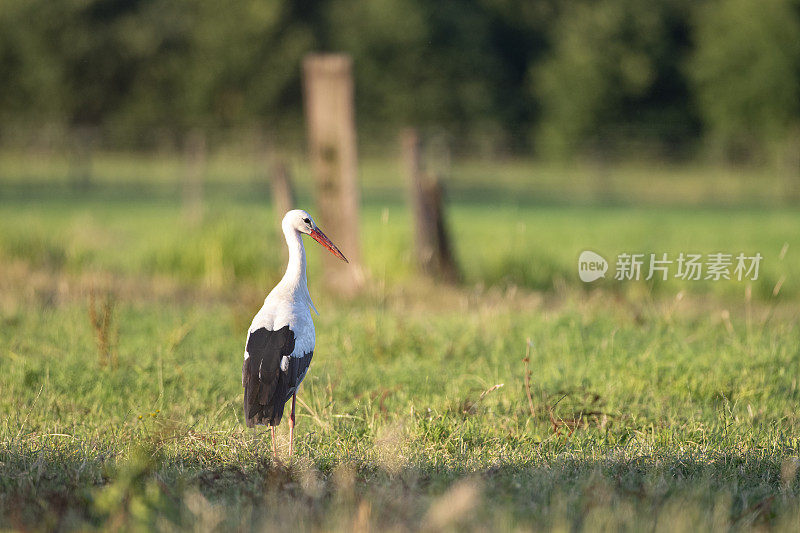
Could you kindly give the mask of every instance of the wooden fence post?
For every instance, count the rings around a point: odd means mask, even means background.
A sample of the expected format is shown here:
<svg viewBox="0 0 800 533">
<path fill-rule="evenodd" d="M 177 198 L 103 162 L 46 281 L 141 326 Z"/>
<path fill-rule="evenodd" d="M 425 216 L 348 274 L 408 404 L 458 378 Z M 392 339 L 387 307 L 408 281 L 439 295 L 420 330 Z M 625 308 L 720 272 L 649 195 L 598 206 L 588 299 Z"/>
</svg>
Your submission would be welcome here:
<svg viewBox="0 0 800 533">
<path fill-rule="evenodd" d="M 459 281 L 460 275 L 453 254 L 445 221 L 443 199 L 443 188 L 438 179 L 430 179 L 425 173 L 422 161 L 420 139 L 416 129 L 410 128 L 403 131 L 401 137 L 402 151 L 405 164 L 410 201 L 414 218 L 415 234 L 415 248 L 418 265 L 423 273 L 450 282 Z"/>
<path fill-rule="evenodd" d="M 96 130 L 90 127 L 78 127 L 71 132 L 71 139 L 69 157 L 69 168 L 68 173 L 70 182 L 74 188 L 81 191 L 85 191 L 91 188 L 92 184 L 92 165 L 93 153 L 98 135 Z"/>
<path fill-rule="evenodd" d="M 255 138 L 256 159 L 257 169 L 256 173 L 259 189 L 262 183 L 268 181 L 270 194 L 277 221 L 277 226 L 279 230 L 282 219 L 286 212 L 296 208 L 294 190 L 290 172 L 284 157 L 280 155 L 270 135 L 258 129 Z"/>
<path fill-rule="evenodd" d="M 199 130 L 193 130 L 188 135 L 185 142 L 186 167 L 182 186 L 184 217 L 192 224 L 198 224 L 202 221 L 203 209 L 204 181 L 206 170 L 206 162 L 207 150 L 205 134 Z"/>
<path fill-rule="evenodd" d="M 360 257 L 356 136 L 353 97 L 352 63 L 349 56 L 340 54 L 311 54 L 306 57 L 303 64 L 304 76 L 305 108 L 312 170 L 314 176 L 319 224 L 349 259 L 349 264 L 343 262 L 329 254 L 323 254 L 323 266 L 325 282 L 332 291 L 351 296 L 363 286 L 363 274 Z"/>
<path fill-rule="evenodd" d="M 295 196 L 290 173 L 288 167 L 282 159 L 276 157 L 271 165 L 270 172 L 271 194 L 272 192 L 273 205 L 279 220 L 279 222 L 288 211 L 295 208 Z"/>
<path fill-rule="evenodd" d="M 800 201 L 800 125 L 796 125 L 791 131 L 786 142 L 787 146 L 785 150 L 786 154 L 784 158 L 784 162 L 786 179 L 785 196 L 786 200 L 789 205 L 797 205 Z"/>
</svg>

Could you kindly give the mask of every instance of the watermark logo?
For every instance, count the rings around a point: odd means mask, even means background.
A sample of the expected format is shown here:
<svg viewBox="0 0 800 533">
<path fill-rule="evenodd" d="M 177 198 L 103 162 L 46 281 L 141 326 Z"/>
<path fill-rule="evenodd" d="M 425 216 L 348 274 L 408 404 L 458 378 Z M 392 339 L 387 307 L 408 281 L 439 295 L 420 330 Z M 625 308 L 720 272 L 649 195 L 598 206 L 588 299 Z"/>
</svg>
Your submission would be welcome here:
<svg viewBox="0 0 800 533">
<path fill-rule="evenodd" d="M 749 255 L 742 253 L 735 254 L 719 252 L 704 254 L 682 253 L 670 256 L 666 253 L 621 253 L 616 257 L 614 279 L 620 281 L 650 280 L 655 278 L 664 281 L 671 278 L 687 281 L 708 280 L 712 281 L 729 280 L 742 281 L 749 280 L 754 281 L 758 279 L 760 267 L 763 257 L 760 253 Z M 599 254 L 589 251 L 583 251 L 580 255 L 578 264 L 580 280 L 588 283 L 605 276 L 608 269 L 608 262 Z"/>
<path fill-rule="evenodd" d="M 592 282 L 600 278 L 604 278 L 608 268 L 608 262 L 601 256 L 594 252 L 586 250 L 581 253 L 578 260 L 578 266 L 580 279 L 584 282 Z"/>
</svg>

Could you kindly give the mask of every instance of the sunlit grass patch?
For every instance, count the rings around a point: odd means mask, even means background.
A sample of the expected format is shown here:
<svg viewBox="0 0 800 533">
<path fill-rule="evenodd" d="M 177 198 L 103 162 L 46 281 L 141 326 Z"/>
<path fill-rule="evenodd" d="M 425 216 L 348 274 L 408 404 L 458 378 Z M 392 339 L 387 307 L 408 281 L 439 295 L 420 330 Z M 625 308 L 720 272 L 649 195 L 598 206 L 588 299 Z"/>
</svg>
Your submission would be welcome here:
<svg viewBox="0 0 800 533">
<path fill-rule="evenodd" d="M 791 523 L 798 511 L 797 377 L 789 370 L 800 362 L 800 334 L 794 321 L 757 314 L 748 333 L 746 319 L 737 312 L 725 320 L 688 300 L 680 310 L 653 302 L 638 314 L 575 294 L 578 302 L 511 311 L 495 304 L 479 312 L 481 298 L 464 303 L 477 306 L 474 314 L 436 308 L 406 317 L 393 313 L 394 301 L 352 304 L 320 298 L 318 354 L 300 394 L 298 455 L 292 466 L 271 464 L 268 432 L 246 430 L 241 422 L 240 358 L 243 340 L 229 305 L 217 302 L 120 304 L 119 366 L 102 368 L 97 361 L 94 335 L 83 302 L 23 311 L 12 323 L 1 322 L 6 354 L 0 359 L 1 409 L 10 414 L 0 425 L 4 524 L 139 525 L 143 527 L 250 527 L 265 521 L 347 530 L 359 522 L 376 528 L 485 527 L 494 524 L 589 528 L 609 524 L 689 530 L 698 523 L 719 527 Z M 524 385 L 526 341 L 532 338 L 530 385 Z M 280 449 L 285 458 L 287 435 L 280 430 Z M 673 516 L 679 507 L 692 522 Z"/>
<path fill-rule="evenodd" d="M 273 214 L 261 200 L 211 196 L 199 224 L 184 219 L 180 204 L 169 197 L 104 198 L 100 187 L 94 196 L 0 203 L 0 528 L 383 530 L 545 529 L 715 530 L 761 528 L 791 530 L 800 516 L 798 377 L 800 346 L 796 302 L 799 290 L 797 212 L 756 208 L 704 209 L 558 206 L 529 203 L 481 204 L 469 199 L 451 205 L 448 220 L 465 283 L 450 286 L 419 278 L 414 268 L 409 215 L 396 197 L 366 201 L 362 221 L 367 286 L 363 295 L 346 302 L 324 292 L 317 248 L 308 247 L 310 285 L 318 310 L 315 359 L 299 394 L 297 455 L 293 463 L 272 464 L 268 431 L 246 431 L 241 416 L 241 361 L 246 327 L 283 270 L 283 247 Z M 576 256 L 588 248 L 612 261 L 617 252 L 759 251 L 766 256 L 757 282 L 580 282 Z M 90 315 L 91 293 L 115 301 L 106 328 L 102 304 Z M 278 446 L 284 459 L 288 450 L 286 428 L 281 427 Z"/>
</svg>

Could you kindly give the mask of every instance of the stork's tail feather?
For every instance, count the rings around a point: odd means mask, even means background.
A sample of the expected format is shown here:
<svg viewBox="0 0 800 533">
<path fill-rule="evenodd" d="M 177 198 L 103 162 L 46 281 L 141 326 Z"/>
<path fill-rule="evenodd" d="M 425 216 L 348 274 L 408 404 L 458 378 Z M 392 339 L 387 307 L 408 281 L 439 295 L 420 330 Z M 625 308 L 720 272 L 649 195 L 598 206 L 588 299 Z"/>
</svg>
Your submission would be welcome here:
<svg viewBox="0 0 800 533">
<path fill-rule="evenodd" d="M 287 326 L 275 331 L 270 331 L 265 328 L 260 328 L 249 333 L 246 348 L 248 356 L 243 363 L 242 378 L 245 391 L 244 398 L 244 413 L 248 427 L 259 425 L 275 426 L 280 423 L 283 413 L 288 385 L 286 375 L 280 368 L 282 359 L 290 354 L 294 348 L 294 333 Z"/>
<path fill-rule="evenodd" d="M 280 424 L 284 409 L 284 405 L 278 406 L 273 404 L 265 405 L 248 405 L 247 400 L 247 396 L 245 393 L 245 403 L 244 407 L 246 418 L 246 425 L 251 428 L 257 425 L 276 426 Z"/>
<path fill-rule="evenodd" d="M 279 425 L 282 418 L 285 404 L 280 396 L 274 394 L 270 395 L 269 387 L 262 383 L 248 384 L 245 385 L 244 404 L 244 410 L 247 427 L 253 427 L 256 425 L 262 425 L 275 426 Z"/>
</svg>

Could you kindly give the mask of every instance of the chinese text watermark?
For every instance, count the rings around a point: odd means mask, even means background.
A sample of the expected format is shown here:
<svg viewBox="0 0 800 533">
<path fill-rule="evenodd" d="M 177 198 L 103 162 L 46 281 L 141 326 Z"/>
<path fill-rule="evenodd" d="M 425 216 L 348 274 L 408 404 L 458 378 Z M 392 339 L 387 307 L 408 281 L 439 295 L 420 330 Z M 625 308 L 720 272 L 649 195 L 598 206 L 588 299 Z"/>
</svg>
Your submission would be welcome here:
<svg viewBox="0 0 800 533">
<path fill-rule="evenodd" d="M 620 253 L 616 258 L 614 280 L 627 281 L 659 279 L 665 281 L 671 278 L 689 281 L 711 280 L 709 281 L 730 280 L 742 281 L 758 279 L 760 266 L 763 256 L 759 253 L 748 255 L 742 252 L 737 254 L 719 252 L 706 254 L 682 253 L 675 255 L 664 253 Z M 580 254 L 578 263 L 580 279 L 585 282 L 591 282 L 605 276 L 609 266 L 607 261 L 596 252 L 585 251 Z"/>
</svg>

